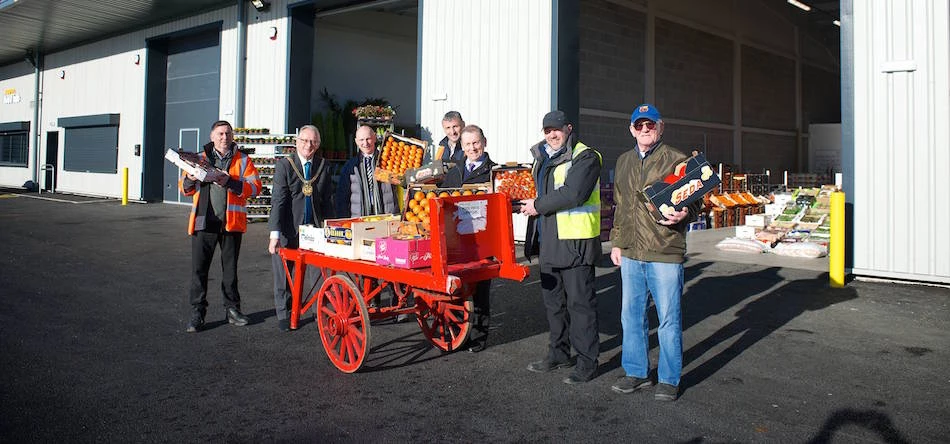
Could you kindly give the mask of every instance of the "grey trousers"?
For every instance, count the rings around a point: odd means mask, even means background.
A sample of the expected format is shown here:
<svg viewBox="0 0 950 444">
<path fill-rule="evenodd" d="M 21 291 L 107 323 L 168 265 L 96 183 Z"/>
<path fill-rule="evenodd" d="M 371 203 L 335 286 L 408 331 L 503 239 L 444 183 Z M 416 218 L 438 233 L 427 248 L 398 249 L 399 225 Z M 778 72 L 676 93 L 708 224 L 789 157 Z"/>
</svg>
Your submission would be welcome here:
<svg viewBox="0 0 950 444">
<path fill-rule="evenodd" d="M 289 319 L 290 315 L 292 296 L 290 285 L 285 273 L 282 257 L 278 254 L 271 255 L 274 280 L 274 296 L 275 310 L 277 319 Z M 309 266 L 305 273 L 303 292 L 301 303 L 302 305 L 307 303 L 312 295 L 317 292 L 322 284 L 323 280 L 318 269 Z M 295 264 L 292 262 L 288 262 L 288 267 L 292 277 L 295 270 Z"/>
</svg>

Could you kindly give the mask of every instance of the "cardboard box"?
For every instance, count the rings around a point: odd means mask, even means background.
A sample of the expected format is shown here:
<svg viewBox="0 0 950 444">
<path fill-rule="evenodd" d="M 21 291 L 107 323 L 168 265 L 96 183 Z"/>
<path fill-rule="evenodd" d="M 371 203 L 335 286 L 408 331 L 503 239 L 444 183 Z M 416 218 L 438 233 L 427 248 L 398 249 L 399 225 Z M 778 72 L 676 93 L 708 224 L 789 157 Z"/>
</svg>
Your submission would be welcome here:
<svg viewBox="0 0 950 444">
<path fill-rule="evenodd" d="M 532 199 L 537 197 L 534 181 L 531 175 L 531 167 L 517 164 L 508 164 L 501 166 L 497 166 L 492 170 L 491 175 L 492 190 L 496 193 L 506 193 L 513 200 Z"/>
<path fill-rule="evenodd" d="M 165 159 L 171 162 L 183 170 L 192 175 L 202 182 L 209 182 L 214 181 L 216 177 L 226 173 L 211 166 L 200 163 L 200 158 L 197 153 L 190 153 L 180 152 L 172 149 L 168 149 L 165 155 Z"/>
<path fill-rule="evenodd" d="M 408 185 L 423 184 L 430 184 L 440 182 L 445 176 L 449 168 L 441 159 L 436 159 L 432 163 L 416 168 L 407 169 L 405 176 Z"/>
<path fill-rule="evenodd" d="M 358 247 L 359 253 L 359 259 L 372 262 L 376 262 L 376 238 L 370 239 L 364 239 L 360 240 Z"/>
<path fill-rule="evenodd" d="M 763 228 L 767 226 L 771 223 L 772 216 L 768 214 L 751 214 L 745 216 L 745 225 L 754 227 Z"/>
<path fill-rule="evenodd" d="M 345 259 L 360 259 L 362 256 L 363 242 L 368 239 L 374 239 L 391 235 L 389 230 L 391 219 L 400 217 L 393 215 L 373 216 L 365 218 L 345 219 L 331 219 L 325 221 L 324 231 L 326 243 L 324 247 L 324 254 Z M 366 222 L 365 219 L 373 219 Z"/>
<path fill-rule="evenodd" d="M 752 226 L 742 225 L 735 227 L 736 231 L 735 237 L 741 239 L 755 239 L 756 232 L 756 228 Z"/>
<path fill-rule="evenodd" d="M 780 204 L 775 203 L 771 204 L 766 204 L 764 209 L 764 213 L 769 215 L 776 216 L 782 213 L 785 207 L 785 204 Z"/>
<path fill-rule="evenodd" d="M 662 181 L 646 187 L 641 193 L 641 199 L 647 208 L 657 220 L 664 220 L 664 215 L 680 210 L 714 189 L 722 181 L 711 166 L 706 160 L 703 154 L 698 154 L 672 167 L 674 171 Z"/>
<path fill-rule="evenodd" d="M 426 238 L 410 239 L 399 239 L 391 237 L 384 237 L 382 238 L 377 238 L 375 243 L 376 249 L 376 260 L 377 264 L 409 269 L 427 267 L 431 266 L 432 253 L 431 255 L 431 244 L 430 239 Z"/>
<path fill-rule="evenodd" d="M 313 251 L 321 253 L 325 252 L 326 240 L 323 228 L 312 226 L 314 225 L 300 225 L 298 238 L 299 248 L 301 249 Z"/>
</svg>

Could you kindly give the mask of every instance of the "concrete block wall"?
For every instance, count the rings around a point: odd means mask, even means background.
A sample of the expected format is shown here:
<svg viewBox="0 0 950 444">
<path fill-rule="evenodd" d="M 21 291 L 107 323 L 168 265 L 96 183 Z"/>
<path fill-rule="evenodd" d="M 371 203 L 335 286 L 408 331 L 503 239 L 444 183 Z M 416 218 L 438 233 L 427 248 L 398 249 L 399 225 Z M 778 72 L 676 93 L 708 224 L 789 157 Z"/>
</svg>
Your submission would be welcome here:
<svg viewBox="0 0 950 444">
<path fill-rule="evenodd" d="M 583 3 L 579 22 L 581 41 L 579 52 L 580 68 L 580 95 L 581 107 L 629 113 L 634 103 L 643 102 L 645 75 L 644 71 L 645 61 L 646 15 L 641 12 L 602 0 L 590 0 Z"/>
<path fill-rule="evenodd" d="M 794 172 L 798 171 L 787 167 L 798 163 L 797 145 L 795 136 L 786 136 L 748 132 L 743 134 L 742 139 L 743 152 L 742 159 L 742 170 L 746 172 L 760 173 L 767 169 L 772 171 L 773 177 L 777 177 L 776 172 L 787 170 Z"/>
<path fill-rule="evenodd" d="M 580 7 L 580 133 L 583 140 L 599 149 L 604 156 L 605 168 L 612 168 L 611 162 L 632 146 L 632 138 L 627 130 L 629 113 L 639 102 L 654 102 L 668 121 L 663 140 L 684 149 L 705 146 L 709 160 L 730 164 L 740 170 L 757 171 L 761 169 L 804 171 L 807 159 L 798 136 L 807 141 L 807 123 L 840 120 L 840 80 L 832 65 L 815 66 L 810 59 L 796 65 L 794 25 L 771 15 L 757 14 L 741 8 L 723 16 L 714 2 L 690 2 L 688 18 L 666 2 L 655 1 L 585 0 Z M 796 96 L 802 94 L 800 102 L 802 116 L 797 116 Z M 800 89 L 796 85 L 796 69 L 802 69 Z M 734 118 L 738 110 L 741 120 Z"/>
<path fill-rule="evenodd" d="M 807 130 L 808 123 L 841 123 L 841 89 L 840 74 L 807 65 L 803 65 L 802 70 L 803 117 L 802 115 L 803 130 Z"/>
<path fill-rule="evenodd" d="M 742 126 L 783 130 L 794 130 L 796 126 L 796 109 L 795 62 L 788 58 L 744 45 L 742 49 L 741 72 L 742 98 Z"/>
<path fill-rule="evenodd" d="M 665 118 L 673 118 L 730 124 L 733 120 L 733 45 L 730 40 L 666 20 L 656 19 L 655 75 L 656 81 L 656 105 Z"/>
<path fill-rule="evenodd" d="M 668 143 L 687 152 L 694 150 L 704 152 L 707 159 L 712 163 L 734 164 L 733 145 L 733 130 L 666 123 L 664 140 Z"/>
</svg>

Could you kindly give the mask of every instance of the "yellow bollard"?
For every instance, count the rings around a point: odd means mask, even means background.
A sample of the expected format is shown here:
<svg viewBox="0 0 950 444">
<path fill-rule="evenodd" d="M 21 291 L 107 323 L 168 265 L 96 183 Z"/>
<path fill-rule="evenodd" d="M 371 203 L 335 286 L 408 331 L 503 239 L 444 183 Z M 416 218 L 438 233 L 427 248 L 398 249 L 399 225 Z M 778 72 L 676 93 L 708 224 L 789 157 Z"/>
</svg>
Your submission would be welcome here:
<svg viewBox="0 0 950 444">
<path fill-rule="evenodd" d="M 123 167 L 122 194 L 122 205 L 124 206 L 128 204 L 128 167 Z"/>
<path fill-rule="evenodd" d="M 845 282 L 845 193 L 840 191 L 832 193 L 831 200 L 831 219 L 829 253 L 829 275 L 831 288 L 844 288 Z"/>
</svg>

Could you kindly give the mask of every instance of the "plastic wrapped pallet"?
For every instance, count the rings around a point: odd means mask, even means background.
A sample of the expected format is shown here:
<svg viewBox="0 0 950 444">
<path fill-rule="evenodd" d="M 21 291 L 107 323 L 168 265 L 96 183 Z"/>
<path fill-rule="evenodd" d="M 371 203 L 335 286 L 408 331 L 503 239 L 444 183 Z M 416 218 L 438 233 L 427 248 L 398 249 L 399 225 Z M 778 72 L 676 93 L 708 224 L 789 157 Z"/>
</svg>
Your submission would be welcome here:
<svg viewBox="0 0 950 444">
<path fill-rule="evenodd" d="M 827 254 L 827 249 L 826 247 L 813 242 L 809 242 L 805 242 L 789 243 L 781 242 L 772 248 L 771 252 L 778 255 L 792 257 L 816 258 L 826 256 Z"/>
<path fill-rule="evenodd" d="M 717 243 L 716 248 L 720 250 L 730 252 L 753 253 L 763 253 L 767 248 L 767 246 L 760 242 L 754 240 L 750 240 L 734 238 L 727 238 Z"/>
</svg>

